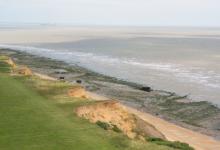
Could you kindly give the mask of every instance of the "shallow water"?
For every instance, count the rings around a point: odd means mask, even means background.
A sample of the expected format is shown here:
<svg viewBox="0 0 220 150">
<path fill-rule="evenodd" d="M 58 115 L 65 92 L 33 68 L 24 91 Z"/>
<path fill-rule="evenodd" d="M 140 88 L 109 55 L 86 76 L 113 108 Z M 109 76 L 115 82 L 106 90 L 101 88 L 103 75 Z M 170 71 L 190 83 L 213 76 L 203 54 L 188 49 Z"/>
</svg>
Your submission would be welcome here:
<svg viewBox="0 0 220 150">
<path fill-rule="evenodd" d="M 77 64 L 98 72 L 104 74 L 139 83 L 151 86 L 156 89 L 161 89 L 175 92 L 181 95 L 189 95 L 190 98 L 196 101 L 205 100 L 220 105 L 220 38 L 215 35 L 204 36 L 202 35 L 194 37 L 190 36 L 177 37 L 161 36 L 154 37 L 138 35 L 140 36 L 117 38 L 118 37 L 111 38 L 107 37 L 87 39 L 72 42 L 48 43 L 29 44 L 31 47 L 23 46 L 1 45 L 1 47 L 9 47 L 34 54 L 48 57 L 64 61 L 68 63 Z"/>
</svg>

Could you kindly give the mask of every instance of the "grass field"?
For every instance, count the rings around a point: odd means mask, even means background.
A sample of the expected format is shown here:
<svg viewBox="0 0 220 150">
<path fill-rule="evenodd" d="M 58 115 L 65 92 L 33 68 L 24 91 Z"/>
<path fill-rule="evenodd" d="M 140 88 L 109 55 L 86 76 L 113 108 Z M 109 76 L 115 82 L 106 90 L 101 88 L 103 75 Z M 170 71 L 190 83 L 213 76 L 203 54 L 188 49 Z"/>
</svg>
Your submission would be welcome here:
<svg viewBox="0 0 220 150">
<path fill-rule="evenodd" d="M 87 100 L 81 100 L 65 97 L 60 91 L 66 87 L 65 83 L 48 83 L 48 81 L 44 81 L 33 77 L 26 77 L 10 76 L 9 74 L 10 70 L 8 65 L 4 63 L 0 59 L 0 149 L 3 150 L 69 150 L 112 150 L 116 149 L 127 150 L 170 150 L 173 148 L 135 140 L 131 140 L 119 133 L 116 133 L 112 131 L 106 131 L 94 124 L 92 124 L 87 121 L 75 116 L 73 109 L 77 106 L 92 102 Z"/>
</svg>

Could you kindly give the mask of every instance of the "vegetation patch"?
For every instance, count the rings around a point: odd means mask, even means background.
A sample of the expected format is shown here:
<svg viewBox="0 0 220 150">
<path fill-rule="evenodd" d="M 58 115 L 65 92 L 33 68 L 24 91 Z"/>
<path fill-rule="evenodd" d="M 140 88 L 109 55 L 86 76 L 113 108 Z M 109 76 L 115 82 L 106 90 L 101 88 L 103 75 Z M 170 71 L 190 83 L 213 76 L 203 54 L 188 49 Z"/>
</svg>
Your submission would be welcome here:
<svg viewBox="0 0 220 150">
<path fill-rule="evenodd" d="M 181 150 L 194 150 L 194 148 L 190 147 L 188 144 L 177 141 L 172 142 L 170 141 L 165 140 L 158 138 L 154 138 L 146 137 L 146 141 L 158 144 L 158 145 L 162 145 L 174 148 Z"/>
<path fill-rule="evenodd" d="M 97 121 L 96 124 L 100 127 L 106 130 L 110 129 L 111 128 L 110 124 L 109 124 L 105 122 Z"/>
<path fill-rule="evenodd" d="M 0 62 L 0 72 L 3 73 L 9 73 L 10 71 L 11 70 L 9 65 L 4 62 Z"/>
<path fill-rule="evenodd" d="M 106 130 L 113 130 L 115 132 L 120 133 L 123 131 L 116 126 L 118 125 L 111 124 L 106 122 L 98 121 L 95 123 L 100 127 Z"/>
<path fill-rule="evenodd" d="M 112 130 L 119 133 L 120 133 L 123 131 L 117 127 L 117 126 L 113 124 L 112 127 L 113 125 Z"/>
</svg>

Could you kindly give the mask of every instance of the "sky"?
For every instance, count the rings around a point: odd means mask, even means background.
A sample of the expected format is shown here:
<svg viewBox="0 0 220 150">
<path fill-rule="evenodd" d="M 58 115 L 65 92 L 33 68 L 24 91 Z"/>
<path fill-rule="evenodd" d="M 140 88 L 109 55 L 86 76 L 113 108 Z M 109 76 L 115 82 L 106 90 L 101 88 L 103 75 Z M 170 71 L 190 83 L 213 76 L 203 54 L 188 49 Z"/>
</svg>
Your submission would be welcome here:
<svg viewBox="0 0 220 150">
<path fill-rule="evenodd" d="M 60 24 L 83 25 L 104 25 L 137 26 L 211 26 L 220 27 L 220 0 L 0 0 L 0 22 L 15 23 L 53 23 Z"/>
</svg>

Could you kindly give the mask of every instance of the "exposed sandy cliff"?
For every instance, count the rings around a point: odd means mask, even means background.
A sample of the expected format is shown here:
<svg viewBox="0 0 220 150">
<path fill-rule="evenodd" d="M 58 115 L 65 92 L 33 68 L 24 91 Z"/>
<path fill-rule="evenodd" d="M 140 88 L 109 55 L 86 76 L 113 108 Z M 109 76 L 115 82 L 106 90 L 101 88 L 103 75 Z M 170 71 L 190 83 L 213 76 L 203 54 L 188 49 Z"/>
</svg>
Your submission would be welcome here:
<svg viewBox="0 0 220 150">
<path fill-rule="evenodd" d="M 110 124 L 115 125 L 126 135 L 130 138 L 134 138 L 139 137 L 137 138 L 142 138 L 146 136 L 151 137 L 156 137 L 160 138 L 165 139 L 164 135 L 160 132 L 152 125 L 151 124 L 146 122 L 134 115 L 128 112 L 125 107 L 120 104 L 119 102 L 110 100 L 108 101 L 101 101 L 91 105 L 83 106 L 80 107 L 76 109 L 76 112 L 78 116 L 83 117 L 89 120 L 94 123 L 98 121 L 105 122 Z"/>
</svg>

